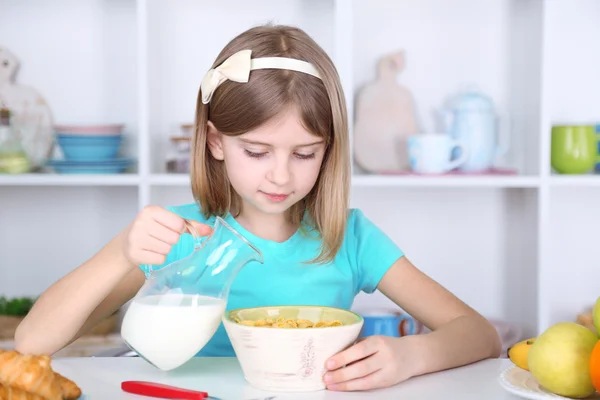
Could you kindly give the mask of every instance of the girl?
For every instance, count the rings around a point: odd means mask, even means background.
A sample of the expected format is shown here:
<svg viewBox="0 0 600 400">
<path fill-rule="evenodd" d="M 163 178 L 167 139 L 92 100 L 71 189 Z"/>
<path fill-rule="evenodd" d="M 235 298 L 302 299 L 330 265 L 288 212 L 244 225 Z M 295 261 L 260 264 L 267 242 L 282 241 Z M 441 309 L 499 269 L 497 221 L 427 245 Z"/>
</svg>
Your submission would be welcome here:
<svg viewBox="0 0 600 400">
<path fill-rule="evenodd" d="M 244 267 L 231 286 L 227 309 L 267 305 L 310 304 L 350 308 L 356 293 L 380 291 L 432 330 L 429 334 L 398 338 L 370 336 L 328 360 L 325 381 L 331 390 L 364 390 L 393 385 L 414 376 L 499 356 L 500 342 L 494 326 L 412 265 L 396 245 L 358 210 L 348 210 L 350 172 L 346 107 L 340 81 L 332 61 L 312 39 L 299 29 L 283 26 L 264 26 L 251 29 L 234 38 L 222 51 L 201 84 L 198 99 L 191 171 L 192 190 L 197 203 L 166 209 L 156 206 L 146 207 L 129 226 L 89 260 L 54 284 L 42 295 L 16 332 L 16 349 L 22 352 L 54 354 L 132 298 L 145 281 L 141 265 L 150 264 L 160 268 L 193 252 L 192 238 L 185 230 L 184 219 L 191 220 L 199 234 L 208 234 L 216 216 L 221 216 L 262 251 L 265 264 L 251 263 Z M 235 356 L 222 325 L 199 355 L 216 356 Z"/>
</svg>

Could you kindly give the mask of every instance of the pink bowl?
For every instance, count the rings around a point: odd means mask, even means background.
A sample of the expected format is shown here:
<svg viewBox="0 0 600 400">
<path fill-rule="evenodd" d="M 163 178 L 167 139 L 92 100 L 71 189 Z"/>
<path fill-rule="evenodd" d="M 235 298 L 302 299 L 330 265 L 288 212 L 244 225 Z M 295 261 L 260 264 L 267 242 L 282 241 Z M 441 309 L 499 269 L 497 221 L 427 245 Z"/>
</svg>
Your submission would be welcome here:
<svg viewBox="0 0 600 400">
<path fill-rule="evenodd" d="M 118 135 L 122 132 L 124 125 L 122 124 L 110 124 L 108 125 L 55 125 L 54 128 L 55 132 L 64 135 Z"/>
</svg>

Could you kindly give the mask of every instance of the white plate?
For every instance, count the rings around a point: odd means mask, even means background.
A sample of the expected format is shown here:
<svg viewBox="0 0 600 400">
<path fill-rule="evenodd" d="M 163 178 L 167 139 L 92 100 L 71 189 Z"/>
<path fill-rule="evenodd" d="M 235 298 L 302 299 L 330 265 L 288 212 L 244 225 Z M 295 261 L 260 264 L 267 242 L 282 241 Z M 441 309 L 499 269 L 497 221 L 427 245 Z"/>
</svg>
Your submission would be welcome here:
<svg viewBox="0 0 600 400">
<path fill-rule="evenodd" d="M 523 369 L 515 366 L 511 366 L 500 375 L 499 380 L 502 387 L 509 392 L 523 398 L 536 400 L 563 399 L 572 400 L 572 399 L 554 394 L 542 388 L 529 371 Z M 595 399 L 600 399 L 600 395 L 597 394 L 594 396 L 586 398 L 586 400 Z"/>
</svg>

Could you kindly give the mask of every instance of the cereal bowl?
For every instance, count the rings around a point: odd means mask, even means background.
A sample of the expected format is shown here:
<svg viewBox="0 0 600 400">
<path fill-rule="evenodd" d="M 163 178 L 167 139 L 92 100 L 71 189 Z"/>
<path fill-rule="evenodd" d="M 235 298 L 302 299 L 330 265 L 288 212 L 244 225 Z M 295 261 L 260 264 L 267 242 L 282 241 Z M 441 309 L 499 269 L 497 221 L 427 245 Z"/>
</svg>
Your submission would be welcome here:
<svg viewBox="0 0 600 400">
<path fill-rule="evenodd" d="M 270 391 L 294 391 L 298 392 L 322 390 L 326 387 L 322 377 L 326 371 L 325 366 L 326 360 L 355 342 L 363 325 L 363 318 L 353 312 L 337 308 L 316 306 L 270 306 L 232 310 L 224 314 L 223 323 L 248 383 L 258 389 Z"/>
</svg>

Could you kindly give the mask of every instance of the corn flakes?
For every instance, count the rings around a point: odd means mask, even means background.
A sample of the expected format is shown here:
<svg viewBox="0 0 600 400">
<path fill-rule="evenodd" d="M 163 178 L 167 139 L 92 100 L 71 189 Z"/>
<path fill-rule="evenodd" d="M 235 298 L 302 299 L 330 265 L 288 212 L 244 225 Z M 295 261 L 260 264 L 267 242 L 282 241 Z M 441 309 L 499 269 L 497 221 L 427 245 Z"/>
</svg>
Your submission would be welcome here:
<svg viewBox="0 0 600 400">
<path fill-rule="evenodd" d="M 233 318 L 236 323 L 247 326 L 262 327 L 289 328 L 317 328 L 326 327 L 343 326 L 342 322 L 338 320 L 329 321 L 321 320 L 314 323 L 310 320 L 304 319 L 286 319 L 280 316 L 275 320 L 268 318 L 254 321 L 248 320 L 241 320 L 237 317 Z"/>
</svg>

